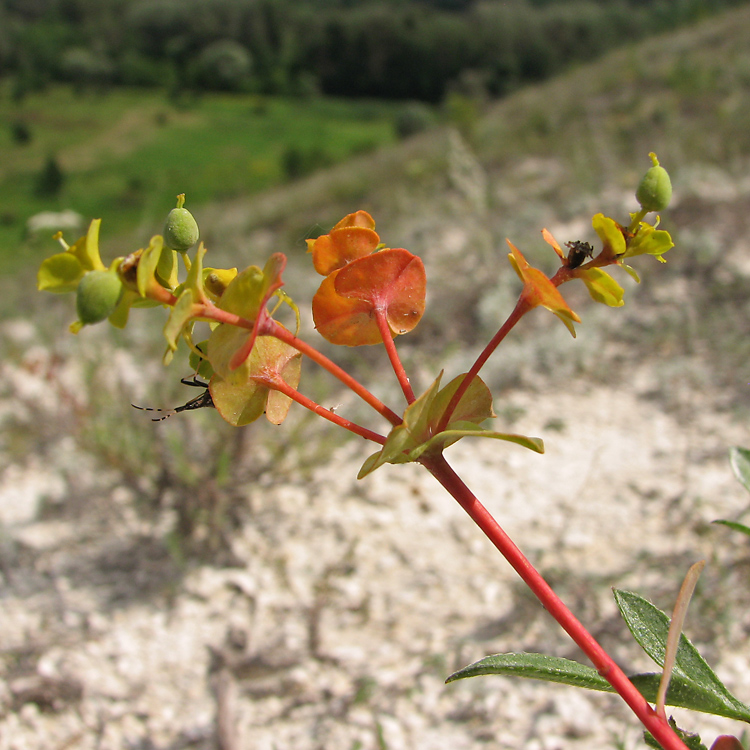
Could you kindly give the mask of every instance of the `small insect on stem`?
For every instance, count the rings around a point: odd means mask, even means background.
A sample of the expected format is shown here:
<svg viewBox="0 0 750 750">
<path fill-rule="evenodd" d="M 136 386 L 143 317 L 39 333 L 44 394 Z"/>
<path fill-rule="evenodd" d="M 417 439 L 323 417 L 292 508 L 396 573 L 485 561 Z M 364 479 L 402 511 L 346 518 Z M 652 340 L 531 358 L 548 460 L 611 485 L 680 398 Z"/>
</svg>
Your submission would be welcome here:
<svg viewBox="0 0 750 750">
<path fill-rule="evenodd" d="M 592 258 L 594 249 L 589 243 L 580 241 L 574 241 L 565 243 L 569 251 L 567 258 L 567 268 L 574 269 L 582 265 L 587 258 Z"/>
<path fill-rule="evenodd" d="M 131 404 L 136 409 L 148 411 L 164 412 L 163 416 L 152 418 L 152 421 L 162 421 L 175 414 L 180 412 L 193 410 L 201 408 L 214 407 L 213 401 L 207 383 L 200 380 L 195 375 L 190 378 L 182 378 L 180 382 L 185 385 L 207 389 L 202 394 L 182 405 L 171 409 L 158 409 L 150 407 L 144 407 Z"/>
</svg>

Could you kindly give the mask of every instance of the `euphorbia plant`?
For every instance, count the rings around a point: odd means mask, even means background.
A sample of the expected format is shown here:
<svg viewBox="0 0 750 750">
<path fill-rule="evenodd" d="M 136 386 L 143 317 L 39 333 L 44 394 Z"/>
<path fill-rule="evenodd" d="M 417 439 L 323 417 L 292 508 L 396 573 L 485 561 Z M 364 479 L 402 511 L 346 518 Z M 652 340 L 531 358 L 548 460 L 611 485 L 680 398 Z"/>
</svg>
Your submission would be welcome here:
<svg viewBox="0 0 750 750">
<path fill-rule="evenodd" d="M 618 604 L 637 641 L 659 664 L 675 662 L 672 684 L 661 707 L 651 708 L 659 687 L 659 675 L 628 678 L 558 597 L 449 464 L 443 451 L 463 437 L 481 437 L 511 442 L 542 454 L 544 447 L 539 438 L 494 431 L 484 425 L 494 416 L 492 394 L 479 375 L 483 365 L 519 321 L 536 306 L 548 309 L 562 321 L 574 337 L 579 319 L 559 291 L 563 284 L 579 278 L 595 301 L 615 308 L 623 304 L 623 289 L 604 268 L 618 267 L 639 278 L 624 261 L 648 253 L 660 261 L 673 244 L 669 234 L 644 220 L 649 213 L 665 209 L 672 193 L 669 177 L 652 153 L 652 164 L 635 193 L 640 206 L 625 225 L 599 213 L 591 220 L 601 245 L 598 250 L 583 241 L 566 242 L 565 249 L 544 229 L 543 236 L 561 263 L 552 278 L 530 265 L 520 250 L 510 242 L 509 262 L 523 283 L 516 305 L 469 370 L 444 382 L 442 372 L 422 394 L 416 394 L 397 352 L 396 339 L 416 327 L 425 312 L 426 274 L 421 258 L 403 248 L 384 248 L 372 217 L 363 210 L 348 215 L 326 234 L 307 242 L 314 268 L 323 278 L 311 305 L 316 331 L 331 343 L 349 347 L 383 344 L 406 404 L 387 406 L 361 383 L 299 336 L 299 311 L 282 288 L 286 257 L 275 252 L 262 267 L 251 265 L 243 270 L 207 267 L 202 242 L 190 258 L 189 252 L 199 238 L 198 227 L 180 195 L 162 235 L 153 237 L 147 247 L 103 265 L 98 250 L 99 220 L 92 222 L 87 234 L 69 247 L 44 261 L 38 275 L 38 288 L 56 292 L 76 292 L 79 317 L 72 331 L 107 318 L 117 327 L 126 325 L 131 307 L 167 307 L 165 363 L 171 361 L 181 339 L 187 343 L 191 370 L 206 381 L 206 393 L 190 406 L 214 406 L 224 420 L 239 428 L 265 415 L 274 425 L 283 422 L 293 401 L 378 447 L 359 470 L 360 479 L 386 463 L 418 462 L 457 500 L 591 661 L 594 668 L 550 656 L 506 653 L 470 666 L 449 679 L 488 673 L 517 674 L 619 693 L 658 744 L 670 750 L 687 747 L 663 711 L 664 702 L 750 721 L 750 709 L 732 697 L 687 642 L 669 647 L 668 619 L 645 600 L 628 592 L 617 592 Z M 360 397 L 391 426 L 386 433 L 353 421 L 312 401 L 299 390 L 303 357 L 320 366 Z M 284 304 L 294 313 L 293 331 L 275 318 Z M 195 341 L 196 322 L 208 322 L 210 333 L 205 340 Z"/>
</svg>

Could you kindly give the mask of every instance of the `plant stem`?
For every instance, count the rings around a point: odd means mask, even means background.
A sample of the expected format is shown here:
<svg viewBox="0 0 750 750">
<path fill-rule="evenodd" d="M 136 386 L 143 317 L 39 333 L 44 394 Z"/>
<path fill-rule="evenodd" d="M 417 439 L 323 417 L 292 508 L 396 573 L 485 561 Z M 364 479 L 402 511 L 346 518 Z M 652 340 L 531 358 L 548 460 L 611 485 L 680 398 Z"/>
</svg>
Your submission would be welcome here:
<svg viewBox="0 0 750 750">
<path fill-rule="evenodd" d="M 288 344 L 328 371 L 392 424 L 397 425 L 401 424 L 402 419 L 369 391 L 358 381 L 316 349 L 295 336 L 291 332 L 268 316 L 259 325 L 258 335 L 270 335 Z M 252 331 L 255 325 L 254 321 L 247 320 L 233 313 L 227 312 L 212 304 L 204 304 L 198 313 L 198 317 L 247 329 Z M 175 299 L 171 294 L 172 302 L 161 300 L 166 304 L 174 304 Z"/>
<path fill-rule="evenodd" d="M 279 391 L 304 407 L 327 420 L 364 438 L 382 445 L 387 441 L 385 437 L 338 415 L 330 409 L 325 408 L 308 398 L 285 382 L 281 377 L 270 379 L 258 379 L 265 385 Z"/>
<path fill-rule="evenodd" d="M 387 353 L 392 366 L 406 399 L 408 404 L 415 402 L 415 396 L 408 377 L 399 357 L 396 349 L 395 342 L 386 318 L 385 310 L 380 307 L 375 307 L 375 317 Z"/>
<path fill-rule="evenodd" d="M 422 464 L 459 503 L 506 559 L 554 618 L 589 658 L 602 676 L 607 680 L 633 711 L 646 728 L 666 750 L 687 750 L 686 746 L 671 729 L 666 720 L 658 715 L 608 654 L 577 619 L 508 536 L 489 512 L 473 494 L 441 455 L 421 460 Z"/>
<path fill-rule="evenodd" d="M 445 430 L 456 407 L 467 390 L 474 378 L 501 342 L 518 322 L 532 307 L 527 300 L 523 293 L 519 298 L 516 306 L 504 323 L 478 357 L 466 375 L 453 395 L 437 427 L 436 432 Z"/>
<path fill-rule="evenodd" d="M 388 407 L 369 391 L 358 381 L 316 349 L 295 336 L 285 328 L 269 318 L 263 330 L 259 331 L 259 335 L 271 335 L 296 349 L 334 376 L 392 424 L 400 425 L 403 419 Z"/>
</svg>

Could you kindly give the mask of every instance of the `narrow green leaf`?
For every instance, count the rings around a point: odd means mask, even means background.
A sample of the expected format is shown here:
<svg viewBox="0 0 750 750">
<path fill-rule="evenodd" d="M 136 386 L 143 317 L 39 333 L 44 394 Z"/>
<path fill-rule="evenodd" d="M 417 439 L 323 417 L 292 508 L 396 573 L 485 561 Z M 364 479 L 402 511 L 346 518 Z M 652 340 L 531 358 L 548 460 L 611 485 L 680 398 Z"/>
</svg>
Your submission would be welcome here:
<svg viewBox="0 0 750 750">
<path fill-rule="evenodd" d="M 724 525 L 732 529 L 740 532 L 749 536 L 750 536 L 750 527 L 739 523 L 726 520 L 714 520 L 712 523 Z"/>
<path fill-rule="evenodd" d="M 193 318 L 193 291 L 189 288 L 184 290 L 170 310 L 170 314 L 164 328 L 164 335 L 167 341 L 169 349 L 173 352 L 177 350 L 178 340 L 186 325 Z"/>
<path fill-rule="evenodd" d="M 482 437 L 502 440 L 515 443 L 539 453 L 544 453 L 543 441 L 538 438 L 532 438 L 516 434 L 504 433 L 488 430 L 469 422 L 453 422 L 451 428 L 439 433 L 409 453 L 411 460 L 415 460 L 424 453 L 431 451 L 442 451 L 464 437 Z"/>
<path fill-rule="evenodd" d="M 163 247 L 163 240 L 161 236 L 157 235 L 152 238 L 148 247 L 143 252 L 138 263 L 137 272 L 137 283 L 138 291 L 141 297 L 146 297 L 150 286 L 158 282 L 155 277 L 157 268 Z"/>
<path fill-rule="evenodd" d="M 446 683 L 465 678 L 490 674 L 522 677 L 566 684 L 578 687 L 610 692 L 612 689 L 608 682 L 593 668 L 568 659 L 535 653 L 505 653 L 488 656 L 454 673 L 447 678 Z"/>
<path fill-rule="evenodd" d="M 732 447 L 730 450 L 730 464 L 737 478 L 746 489 L 750 490 L 750 450 L 738 447 Z"/>
<path fill-rule="evenodd" d="M 634 593 L 615 589 L 614 594 L 619 609 L 636 641 L 659 666 L 663 666 L 669 623 L 668 616 L 642 597 Z M 750 722 L 750 707 L 741 702 L 730 693 L 687 638 L 682 634 L 677 653 L 673 677 L 681 677 L 706 694 L 706 700 L 719 701 L 734 717 Z M 716 710 L 702 709 L 712 713 Z"/>
<path fill-rule="evenodd" d="M 497 675 L 535 679 L 605 692 L 615 692 L 611 685 L 592 667 L 568 659 L 533 653 L 506 653 L 488 656 L 450 675 L 445 683 L 472 677 L 486 675 Z M 690 709 L 734 719 L 747 721 L 747 715 L 729 706 L 721 699 L 682 676 L 674 675 L 669 688 L 666 701 L 667 705 Z M 629 678 L 646 700 L 653 703 L 656 699 L 661 676 L 658 672 L 633 675 Z"/>
</svg>

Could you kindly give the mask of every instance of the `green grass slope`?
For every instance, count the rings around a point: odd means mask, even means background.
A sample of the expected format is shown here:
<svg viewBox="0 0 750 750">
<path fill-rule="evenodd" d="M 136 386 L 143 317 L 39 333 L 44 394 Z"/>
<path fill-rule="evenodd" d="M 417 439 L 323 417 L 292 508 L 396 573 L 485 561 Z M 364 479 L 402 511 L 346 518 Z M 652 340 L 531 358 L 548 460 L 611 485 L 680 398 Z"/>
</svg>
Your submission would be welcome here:
<svg viewBox="0 0 750 750">
<path fill-rule="evenodd" d="M 261 191 L 287 180 L 393 141 L 395 104 L 317 99 L 297 101 L 249 96 L 206 95 L 179 108 L 169 103 L 160 92 L 116 88 L 104 96 L 76 95 L 70 88 L 56 87 L 28 97 L 20 104 L 11 103 L 9 90 L 0 92 L 3 100 L 0 115 L 0 257 L 8 259 L 23 240 L 26 220 L 33 214 L 47 210 L 72 209 L 89 218 L 106 217 L 110 233 L 123 233 L 152 226 L 173 201 L 173 193 L 186 192 L 190 206 Z M 53 157 L 64 177 L 59 192 L 40 187 L 39 180 L 47 158 Z"/>
</svg>

